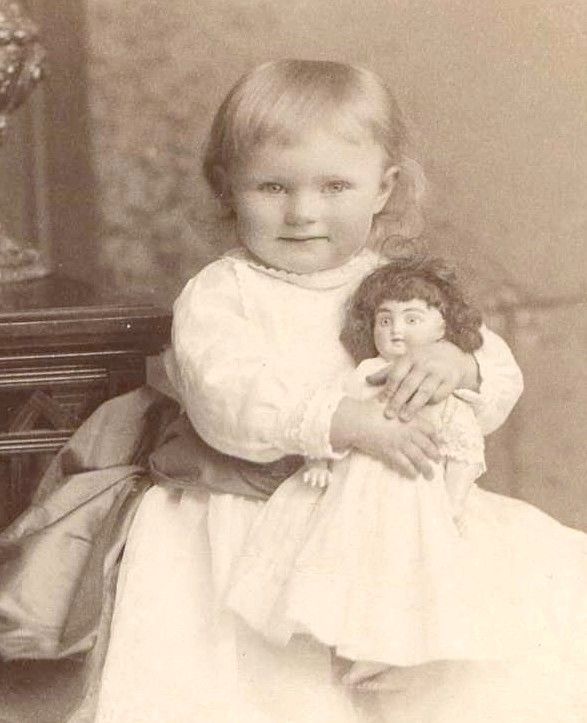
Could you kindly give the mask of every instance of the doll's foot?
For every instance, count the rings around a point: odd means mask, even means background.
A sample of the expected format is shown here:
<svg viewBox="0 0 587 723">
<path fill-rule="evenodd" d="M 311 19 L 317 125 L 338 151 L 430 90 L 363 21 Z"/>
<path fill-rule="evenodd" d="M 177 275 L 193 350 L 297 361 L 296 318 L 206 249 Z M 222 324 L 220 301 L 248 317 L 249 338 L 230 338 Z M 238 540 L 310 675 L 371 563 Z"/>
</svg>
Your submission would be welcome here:
<svg viewBox="0 0 587 723">
<path fill-rule="evenodd" d="M 352 664 L 350 668 L 343 677 L 343 682 L 348 685 L 354 686 L 361 685 L 371 679 L 389 670 L 390 666 L 382 663 L 366 661 L 357 661 Z"/>
<path fill-rule="evenodd" d="M 327 462 L 323 461 L 320 461 L 309 464 L 303 474 L 303 481 L 310 486 L 324 489 L 330 484 L 332 475 Z"/>
<path fill-rule="evenodd" d="M 358 690 L 365 691 L 373 690 L 378 691 L 401 691 L 406 689 L 410 686 L 413 676 L 411 669 L 397 666 L 392 666 L 379 663 L 361 661 L 355 663 L 343 678 L 343 683 L 352 686 Z"/>
</svg>

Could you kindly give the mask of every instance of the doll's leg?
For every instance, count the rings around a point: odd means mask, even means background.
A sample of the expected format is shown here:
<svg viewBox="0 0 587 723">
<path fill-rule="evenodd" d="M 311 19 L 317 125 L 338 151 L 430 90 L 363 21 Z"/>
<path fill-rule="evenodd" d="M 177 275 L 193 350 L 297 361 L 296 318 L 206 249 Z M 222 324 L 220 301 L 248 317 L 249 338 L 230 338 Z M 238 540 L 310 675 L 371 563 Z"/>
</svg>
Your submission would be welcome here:
<svg viewBox="0 0 587 723">
<path fill-rule="evenodd" d="M 387 666 L 384 672 L 377 674 L 349 688 L 351 698 L 359 714 L 362 723 L 419 723 L 429 718 L 421 716 L 423 712 L 419 705 L 414 705 L 414 696 L 411 690 L 414 682 L 414 669 L 391 666 Z"/>
<path fill-rule="evenodd" d="M 329 461 L 324 459 L 308 459 L 305 464 L 305 468 L 303 474 L 303 481 L 307 484 L 313 487 L 325 488 L 330 484 L 332 476 Z"/>
<path fill-rule="evenodd" d="M 404 691 L 413 683 L 415 669 L 411 667 L 395 666 L 374 661 L 348 661 L 346 669 L 341 678 L 342 683 L 352 688 L 358 693 L 366 693 L 372 691 L 391 693 Z"/>
<path fill-rule="evenodd" d="M 393 666 L 381 663 L 365 661 L 359 661 L 353 663 L 348 671 L 342 678 L 342 683 L 364 690 L 381 690 L 391 692 L 405 690 L 412 684 L 416 674 L 416 668 L 403 666 Z"/>
<path fill-rule="evenodd" d="M 421 666 L 389 668 L 387 672 L 373 678 L 357 689 L 369 702 L 373 722 L 382 723 L 421 723 L 425 721 L 432 723 L 465 723 L 459 716 L 446 716 L 445 711 L 439 711 L 435 701 L 438 694 L 441 698 L 444 684 L 442 669 L 438 670 L 435 663 Z M 473 723 L 468 718 L 467 723 Z"/>
</svg>

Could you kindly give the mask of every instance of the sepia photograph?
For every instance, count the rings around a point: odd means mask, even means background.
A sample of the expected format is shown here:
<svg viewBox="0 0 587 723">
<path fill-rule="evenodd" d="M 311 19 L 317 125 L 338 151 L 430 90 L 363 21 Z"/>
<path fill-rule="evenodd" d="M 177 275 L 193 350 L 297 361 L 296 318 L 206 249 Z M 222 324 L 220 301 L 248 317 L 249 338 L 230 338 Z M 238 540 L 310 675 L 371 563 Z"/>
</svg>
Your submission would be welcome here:
<svg viewBox="0 0 587 723">
<path fill-rule="evenodd" d="M 0 0 L 0 723 L 587 723 L 587 98 L 587 3 L 540 0 L 336 0 Z"/>
</svg>

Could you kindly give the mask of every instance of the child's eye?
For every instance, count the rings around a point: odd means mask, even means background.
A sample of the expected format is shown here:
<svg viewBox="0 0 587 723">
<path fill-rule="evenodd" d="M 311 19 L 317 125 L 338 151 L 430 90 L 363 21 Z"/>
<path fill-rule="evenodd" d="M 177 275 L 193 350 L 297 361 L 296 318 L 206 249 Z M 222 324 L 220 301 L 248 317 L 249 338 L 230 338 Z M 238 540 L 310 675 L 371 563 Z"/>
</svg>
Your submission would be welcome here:
<svg viewBox="0 0 587 723">
<path fill-rule="evenodd" d="M 378 321 L 377 322 L 379 327 L 386 327 L 390 325 L 390 318 L 388 317 L 379 317 Z"/>
<path fill-rule="evenodd" d="M 334 194 L 338 194 L 350 188 L 350 184 L 348 182 L 339 180 L 333 180 L 325 183 L 322 189 L 324 193 Z"/>
<path fill-rule="evenodd" d="M 262 183 L 258 186 L 258 190 L 267 193 L 276 195 L 285 192 L 285 187 L 281 184 L 274 182 L 266 182 Z"/>
</svg>

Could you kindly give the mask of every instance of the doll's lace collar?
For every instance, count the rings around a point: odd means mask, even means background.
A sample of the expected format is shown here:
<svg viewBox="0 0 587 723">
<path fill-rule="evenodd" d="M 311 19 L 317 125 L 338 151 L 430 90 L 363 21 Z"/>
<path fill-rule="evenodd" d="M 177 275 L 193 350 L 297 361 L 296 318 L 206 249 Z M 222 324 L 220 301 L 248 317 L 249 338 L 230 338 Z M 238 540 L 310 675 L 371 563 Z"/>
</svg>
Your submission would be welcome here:
<svg viewBox="0 0 587 723">
<path fill-rule="evenodd" d="M 249 267 L 264 274 L 284 281 L 291 284 L 308 288 L 324 289 L 335 288 L 345 285 L 350 280 L 366 274 L 377 266 L 379 257 L 372 250 L 364 248 L 339 267 L 305 274 L 301 274 L 265 266 L 244 248 L 237 248 L 227 252 L 224 257 L 245 263 Z"/>
</svg>

